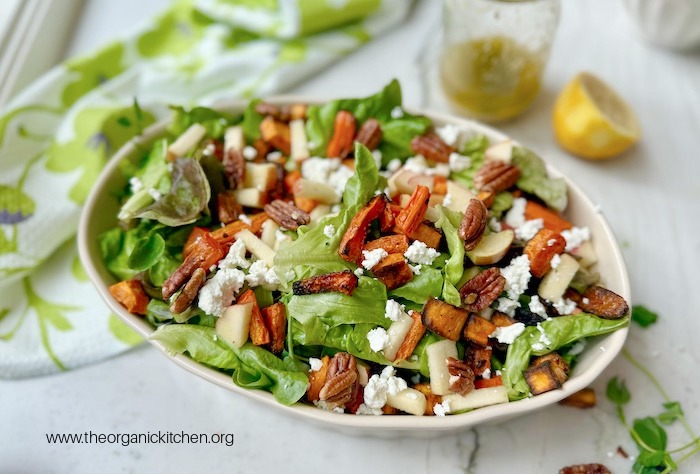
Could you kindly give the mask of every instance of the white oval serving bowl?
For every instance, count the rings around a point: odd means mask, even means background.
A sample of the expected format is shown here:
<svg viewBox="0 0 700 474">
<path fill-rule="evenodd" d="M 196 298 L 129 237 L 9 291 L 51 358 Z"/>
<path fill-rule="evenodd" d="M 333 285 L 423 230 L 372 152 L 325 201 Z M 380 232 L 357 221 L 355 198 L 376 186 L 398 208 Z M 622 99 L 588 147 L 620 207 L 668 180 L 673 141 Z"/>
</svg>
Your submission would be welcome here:
<svg viewBox="0 0 700 474">
<path fill-rule="evenodd" d="M 465 429 L 481 423 L 500 421 L 551 405 L 587 386 L 608 366 L 623 347 L 629 329 L 624 328 L 611 334 L 594 339 L 582 354 L 569 380 L 559 389 L 530 398 L 510 403 L 486 407 L 462 414 L 443 417 L 427 416 L 361 416 L 334 413 L 301 403 L 287 407 L 277 402 L 269 392 L 241 388 L 234 384 L 230 376 L 194 361 L 185 355 L 169 355 L 162 343 L 149 341 L 179 366 L 215 384 L 285 413 L 325 427 L 356 434 L 385 437 L 406 436 L 429 437 Z M 109 294 L 108 287 L 117 281 L 106 268 L 100 254 L 97 236 L 116 225 L 119 204 L 115 196 L 126 186 L 127 178 L 120 172 L 118 164 L 164 133 L 168 122 L 164 121 L 147 129 L 142 136 L 134 138 L 115 154 L 100 175 L 91 192 L 82 213 L 78 233 L 78 241 L 80 257 L 91 280 L 108 306 L 118 317 L 146 339 L 156 330 L 142 317 L 129 313 Z M 564 214 L 577 226 L 589 226 L 599 259 L 596 270 L 600 272 L 604 286 L 630 301 L 630 287 L 625 264 L 611 229 L 598 209 L 575 184 L 565 177 L 569 188 L 569 206 Z M 437 125 L 451 123 L 460 127 L 468 134 L 484 134 L 494 143 L 509 138 L 496 130 L 476 122 L 446 115 L 409 110 L 409 112 L 428 116 Z M 317 103 L 322 101 L 302 97 L 280 96 L 266 100 L 272 104 Z M 247 102 L 238 101 L 217 105 L 218 109 L 236 113 L 243 110 Z M 548 171 L 553 178 L 563 176 L 548 165 Z"/>
</svg>

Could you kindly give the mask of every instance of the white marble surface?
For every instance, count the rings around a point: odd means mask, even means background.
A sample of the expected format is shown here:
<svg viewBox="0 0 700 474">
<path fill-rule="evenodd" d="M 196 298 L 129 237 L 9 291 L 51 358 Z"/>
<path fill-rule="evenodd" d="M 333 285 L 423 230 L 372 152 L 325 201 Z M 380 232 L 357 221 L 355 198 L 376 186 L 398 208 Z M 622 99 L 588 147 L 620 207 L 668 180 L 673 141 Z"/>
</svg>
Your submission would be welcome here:
<svg viewBox="0 0 700 474">
<path fill-rule="evenodd" d="M 488 426 L 434 440 L 354 438 L 326 431 L 273 413 L 182 371 L 145 344 L 124 355 L 91 367 L 56 376 L 12 382 L 0 381 L 0 472 L 323 472 L 396 472 L 553 473 L 566 464 L 601 461 L 615 472 L 628 472 L 631 462 L 614 453 L 619 445 L 632 454 L 636 449 L 603 395 L 606 382 L 613 374 L 625 377 L 634 397 L 629 416 L 658 414 L 661 400 L 652 387 L 627 361 L 619 357 L 594 385 L 599 395 L 599 407 L 586 411 L 557 406 L 496 426 Z M 602 208 L 622 244 L 631 279 L 635 301 L 660 311 L 661 321 L 647 331 L 633 326 L 626 348 L 655 373 L 673 397 L 681 401 L 692 425 L 700 428 L 700 384 L 693 374 L 700 359 L 700 350 L 695 343 L 700 329 L 697 265 L 700 248 L 700 138 L 700 55 L 676 55 L 643 45 L 629 23 L 620 2 L 608 0 L 564 1 L 563 16 L 543 90 L 531 111 L 502 129 L 537 151 L 574 179 Z M 439 1 L 422 1 L 404 25 L 293 91 L 324 96 L 369 94 L 395 76 L 402 80 L 408 105 L 440 109 L 445 106 L 435 94 L 422 94 L 419 63 L 432 64 L 434 38 L 439 30 Z M 555 146 L 549 116 L 556 94 L 576 72 L 592 70 L 621 92 L 637 112 L 645 135 L 640 145 L 619 159 L 604 163 L 583 162 L 568 155 Z M 158 10 L 165 1 L 88 1 L 70 52 L 82 53 L 120 33 L 142 17 Z M 84 432 L 90 430 L 101 433 L 164 431 L 235 434 L 234 445 L 48 445 L 45 432 Z M 700 472 L 700 456 L 681 464 L 681 472 Z M 669 446 L 679 446 L 685 439 L 673 429 Z"/>
</svg>

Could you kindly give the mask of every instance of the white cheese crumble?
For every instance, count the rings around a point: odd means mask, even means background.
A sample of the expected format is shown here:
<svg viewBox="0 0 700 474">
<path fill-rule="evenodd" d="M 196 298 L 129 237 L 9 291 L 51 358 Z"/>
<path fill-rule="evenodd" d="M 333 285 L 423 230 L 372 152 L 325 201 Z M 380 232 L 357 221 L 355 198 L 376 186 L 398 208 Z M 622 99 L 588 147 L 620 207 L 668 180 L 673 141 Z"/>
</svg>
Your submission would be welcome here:
<svg viewBox="0 0 700 474">
<path fill-rule="evenodd" d="M 337 170 L 330 175 L 328 180 L 328 184 L 332 186 L 335 190 L 338 195 L 342 196 L 344 190 L 348 180 L 354 175 L 354 171 L 346 166 L 340 166 Z"/>
<path fill-rule="evenodd" d="M 287 236 L 284 231 L 280 230 L 282 229 L 277 229 L 276 232 L 276 241 L 280 242 L 286 240 Z"/>
<path fill-rule="evenodd" d="M 398 119 L 404 117 L 404 113 L 403 109 L 400 106 L 396 106 L 391 110 L 390 114 L 393 119 Z"/>
<path fill-rule="evenodd" d="M 393 173 L 397 171 L 401 168 L 402 164 L 401 160 L 396 158 L 390 161 L 387 165 L 387 170 Z"/>
<path fill-rule="evenodd" d="M 403 305 L 392 299 L 388 299 L 385 306 L 385 317 L 392 321 L 397 321 L 402 315 L 405 309 L 405 305 Z"/>
<path fill-rule="evenodd" d="M 532 344 L 532 349 L 536 351 L 541 351 L 545 349 L 545 345 L 544 344 L 540 342 L 537 342 Z"/>
<path fill-rule="evenodd" d="M 310 371 L 314 372 L 318 371 L 322 368 L 323 364 L 321 360 L 320 359 L 311 357 L 312 358 L 309 358 Z"/>
<path fill-rule="evenodd" d="M 375 161 L 378 170 L 381 169 L 382 159 L 382 152 L 378 149 L 376 149 L 371 152 Z"/>
<path fill-rule="evenodd" d="M 324 227 L 324 228 L 323 232 L 326 237 L 330 239 L 334 236 L 335 232 L 335 228 L 333 224 L 329 224 Z"/>
<path fill-rule="evenodd" d="M 245 214 L 239 214 L 238 219 L 247 225 L 252 225 L 252 220 Z"/>
<path fill-rule="evenodd" d="M 303 161 L 301 167 L 301 174 L 306 179 L 317 182 L 326 183 L 331 173 L 340 167 L 341 161 L 336 158 L 326 158 L 312 157 Z"/>
<path fill-rule="evenodd" d="M 547 346 L 551 345 L 551 341 L 547 336 L 545 330 L 540 323 L 537 323 L 537 328 L 540 333 L 539 342 Z"/>
<path fill-rule="evenodd" d="M 491 377 L 491 370 L 492 369 L 488 368 L 483 371 L 482 376 L 483 379 L 490 379 Z"/>
<path fill-rule="evenodd" d="M 501 297 L 496 300 L 496 305 L 495 309 L 500 312 L 504 313 L 512 317 L 515 313 L 515 309 L 519 306 L 517 302 L 510 299 L 503 297 Z"/>
<path fill-rule="evenodd" d="M 374 415 L 378 416 L 383 415 L 383 413 L 381 409 L 373 409 L 369 407 L 364 403 L 362 403 L 358 408 L 355 414 L 358 415 Z"/>
<path fill-rule="evenodd" d="M 543 318 L 548 319 L 548 317 L 545 306 L 542 303 L 539 298 L 540 297 L 536 295 L 531 297 L 529 304 L 529 309 L 532 313 L 542 317 Z"/>
<path fill-rule="evenodd" d="M 284 277 L 286 282 L 291 282 L 296 278 L 296 274 L 293 270 L 289 270 L 285 273 Z"/>
<path fill-rule="evenodd" d="M 561 258 L 559 254 L 555 254 L 552 258 L 550 262 L 550 264 L 551 268 L 555 269 L 556 268 L 560 265 L 561 261 Z"/>
<path fill-rule="evenodd" d="M 371 377 L 364 389 L 363 397 L 364 403 L 369 409 L 374 411 L 379 410 L 386 404 L 388 394 L 395 395 L 401 391 L 408 388 L 406 381 L 396 376 L 393 367 L 387 365 L 380 375 L 376 374 Z"/>
<path fill-rule="evenodd" d="M 513 228 L 517 228 L 522 225 L 525 221 L 524 213 L 527 202 L 526 198 L 515 198 L 512 205 L 511 209 L 506 213 L 505 218 L 505 223 Z"/>
<path fill-rule="evenodd" d="M 130 189 L 131 193 L 133 194 L 143 189 L 143 184 L 141 180 L 138 177 L 134 176 L 129 179 Z"/>
<path fill-rule="evenodd" d="M 199 291 L 198 303 L 198 307 L 208 314 L 217 317 L 221 316 L 225 309 L 232 304 L 234 296 L 243 286 L 245 279 L 245 275 L 241 270 L 228 268 L 221 269 L 210 279 L 205 284 Z"/>
<path fill-rule="evenodd" d="M 279 287 L 280 281 L 274 269 L 268 268 L 266 262 L 263 260 L 256 260 L 250 267 L 249 272 L 245 279 L 250 287 L 262 286 L 266 289 L 273 291 Z"/>
<path fill-rule="evenodd" d="M 556 239 L 550 239 L 549 241 L 548 239 L 547 245 L 550 247 L 554 245 L 557 241 Z"/>
<path fill-rule="evenodd" d="M 327 411 L 331 411 L 336 413 L 343 413 L 345 412 L 344 407 L 335 407 L 331 410 L 331 409 L 326 401 L 322 400 L 318 400 L 313 402 L 315 406 L 319 408 Z"/>
<path fill-rule="evenodd" d="M 388 256 L 388 254 L 383 248 L 379 248 L 369 251 L 362 250 L 362 253 L 364 258 L 361 263 L 361 264 L 366 270 L 370 270 L 376 265 L 384 258 Z"/>
<path fill-rule="evenodd" d="M 588 304 L 590 303 L 590 299 L 586 297 L 583 297 L 582 299 L 582 303 L 587 305 Z"/>
<path fill-rule="evenodd" d="M 566 245 L 565 249 L 567 252 L 575 249 L 579 247 L 584 242 L 590 240 L 591 236 L 590 233 L 590 229 L 587 227 L 574 227 L 570 229 L 562 231 L 561 234 L 566 241 Z"/>
<path fill-rule="evenodd" d="M 576 307 L 576 303 L 569 299 L 560 298 L 558 301 L 552 303 L 554 307 L 560 315 L 567 315 L 572 314 Z"/>
<path fill-rule="evenodd" d="M 536 218 L 538 219 L 527 220 L 521 225 L 515 229 L 515 234 L 516 238 L 523 241 L 527 241 L 531 239 L 536 235 L 539 230 L 543 228 L 544 223 L 542 218 Z"/>
<path fill-rule="evenodd" d="M 409 263 L 409 267 L 414 275 L 420 275 L 421 273 L 422 266 L 423 265 L 419 264 L 414 265 Z"/>
<path fill-rule="evenodd" d="M 436 403 L 433 408 L 433 412 L 435 416 L 440 416 L 444 417 L 447 414 L 451 412 L 450 401 L 448 398 L 447 400 L 445 400 L 441 403 Z"/>
<path fill-rule="evenodd" d="M 250 267 L 250 262 L 245 258 L 246 254 L 246 247 L 242 240 L 236 240 L 231 246 L 226 257 L 219 262 L 218 267 L 221 268 L 241 268 L 245 269 Z"/>
<path fill-rule="evenodd" d="M 502 226 L 500 222 L 497 218 L 493 217 L 492 216 L 489 220 L 488 224 L 490 229 L 494 232 L 501 232 L 502 230 Z"/>
<path fill-rule="evenodd" d="M 450 173 L 450 168 L 448 163 L 439 163 L 434 167 L 430 167 L 425 158 L 421 155 L 417 155 L 407 159 L 402 169 L 429 176 L 433 176 L 437 175 L 441 176 L 448 177 Z"/>
<path fill-rule="evenodd" d="M 358 277 L 358 278 L 364 274 L 364 269 L 360 267 L 356 268 L 353 273 Z"/>
<path fill-rule="evenodd" d="M 450 193 L 448 193 L 444 196 L 442 205 L 446 207 L 448 207 L 451 205 L 452 201 L 452 197 Z"/>
<path fill-rule="evenodd" d="M 148 194 L 152 197 L 154 201 L 157 201 L 161 199 L 162 195 L 158 190 L 154 188 L 150 188 L 149 190 L 148 188 Z"/>
<path fill-rule="evenodd" d="M 253 160 L 257 157 L 258 151 L 257 153 L 257 149 L 252 146 L 248 145 L 243 148 L 242 153 L 243 157 L 247 160 L 249 161 Z"/>
<path fill-rule="evenodd" d="M 410 261 L 417 264 L 431 265 L 435 259 L 441 254 L 434 249 L 427 246 L 424 242 L 415 239 L 404 254 L 404 256 Z"/>
<path fill-rule="evenodd" d="M 582 339 L 578 341 L 569 349 L 568 354 L 569 355 L 578 355 L 583 352 L 588 342 L 584 339 Z"/>
<path fill-rule="evenodd" d="M 518 322 L 509 326 L 499 327 L 491 334 L 490 333 L 489 337 L 497 339 L 499 343 L 512 344 L 517 337 L 524 332 L 526 326 L 522 323 Z"/>
<path fill-rule="evenodd" d="M 434 128 L 436 133 L 447 145 L 452 146 L 452 147 L 456 145 L 460 137 L 461 131 L 459 127 L 453 124 L 448 123 L 443 126 Z"/>
<path fill-rule="evenodd" d="M 471 158 L 460 154 L 455 152 L 454 152 L 449 155 L 449 167 L 451 171 L 458 172 L 465 170 L 469 168 L 471 164 Z"/>
<path fill-rule="evenodd" d="M 500 270 L 501 275 L 506 279 L 505 289 L 509 299 L 516 300 L 527 288 L 531 277 L 530 270 L 530 264 L 528 256 L 523 254 L 513 259 L 508 266 Z"/>
<path fill-rule="evenodd" d="M 282 153 L 279 151 L 273 151 L 269 153 L 268 153 L 266 157 L 267 162 L 268 161 L 273 162 L 279 161 L 282 157 Z"/>
<path fill-rule="evenodd" d="M 389 337 L 387 332 L 383 327 L 378 327 L 369 331 L 366 336 L 368 340 L 370 345 L 370 349 L 375 352 L 380 352 L 385 348 L 389 341 Z"/>
</svg>

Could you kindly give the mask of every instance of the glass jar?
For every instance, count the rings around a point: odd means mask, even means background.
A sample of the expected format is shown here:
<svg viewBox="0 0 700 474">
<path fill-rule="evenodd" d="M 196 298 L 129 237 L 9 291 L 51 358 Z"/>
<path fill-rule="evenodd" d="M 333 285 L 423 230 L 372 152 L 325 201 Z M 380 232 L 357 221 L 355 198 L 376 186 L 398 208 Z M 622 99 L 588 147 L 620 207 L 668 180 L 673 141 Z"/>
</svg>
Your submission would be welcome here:
<svg viewBox="0 0 700 474">
<path fill-rule="evenodd" d="M 440 73 L 443 92 L 456 112 L 489 122 L 496 122 L 511 119 L 525 110 L 534 100 L 540 89 L 542 77 L 559 20 L 560 0 L 443 0 L 443 44 L 440 65 Z"/>
</svg>

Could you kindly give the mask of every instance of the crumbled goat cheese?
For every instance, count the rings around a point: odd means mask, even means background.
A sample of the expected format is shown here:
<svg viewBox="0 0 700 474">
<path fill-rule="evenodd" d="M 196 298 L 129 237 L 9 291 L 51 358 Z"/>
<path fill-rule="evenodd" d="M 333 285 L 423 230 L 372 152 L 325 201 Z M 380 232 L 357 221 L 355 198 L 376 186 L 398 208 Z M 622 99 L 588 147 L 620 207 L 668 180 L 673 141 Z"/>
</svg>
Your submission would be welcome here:
<svg viewBox="0 0 700 474">
<path fill-rule="evenodd" d="M 451 205 L 452 201 L 452 197 L 450 193 L 447 193 L 444 197 L 442 205 L 446 207 L 448 207 Z"/>
<path fill-rule="evenodd" d="M 420 373 L 417 373 L 411 377 L 411 383 L 414 385 L 420 383 L 421 377 Z"/>
<path fill-rule="evenodd" d="M 384 258 L 388 256 L 388 254 L 383 248 L 379 248 L 369 251 L 362 250 L 362 253 L 364 258 L 361 263 L 361 264 L 366 270 L 370 270 L 376 265 Z"/>
<path fill-rule="evenodd" d="M 541 351 L 545 349 L 545 345 L 544 344 L 540 342 L 537 342 L 532 344 L 532 349 L 536 351 Z"/>
<path fill-rule="evenodd" d="M 273 291 L 279 287 L 280 281 L 274 269 L 268 268 L 266 262 L 263 260 L 256 260 L 250 267 L 249 272 L 245 279 L 250 287 L 262 286 L 266 289 Z"/>
<path fill-rule="evenodd" d="M 555 254 L 552 258 L 550 262 L 550 264 L 551 268 L 555 269 L 556 268 L 560 265 L 561 261 L 561 258 L 559 254 Z"/>
<path fill-rule="evenodd" d="M 452 147 L 456 145 L 460 137 L 461 131 L 459 127 L 455 125 L 451 124 L 446 124 L 440 127 L 436 127 L 435 130 L 436 134 L 448 145 Z"/>
<path fill-rule="evenodd" d="M 547 346 L 551 345 L 551 341 L 547 336 L 545 330 L 540 323 L 537 323 L 537 328 L 540 333 L 539 342 Z"/>
<path fill-rule="evenodd" d="M 219 268 L 241 268 L 245 269 L 250 267 L 251 263 L 245 258 L 246 254 L 246 247 L 242 240 L 236 240 L 231 246 L 228 253 L 225 258 L 220 261 L 218 265 Z"/>
<path fill-rule="evenodd" d="M 242 151 L 243 156 L 246 160 L 250 161 L 255 159 L 256 158 L 258 153 L 256 148 L 252 146 L 245 146 Z"/>
<path fill-rule="evenodd" d="M 396 106 L 391 110 L 390 114 L 393 119 L 398 119 L 404 117 L 404 113 L 403 109 L 400 106 Z"/>
<path fill-rule="evenodd" d="M 252 220 L 245 214 L 239 214 L 238 219 L 247 225 L 252 225 Z"/>
<path fill-rule="evenodd" d="M 387 332 L 383 327 L 378 327 L 369 331 L 366 336 L 370 344 L 370 349 L 375 352 L 381 351 L 385 348 L 389 341 L 389 337 Z"/>
<path fill-rule="evenodd" d="M 440 416 L 444 417 L 447 414 L 451 412 L 450 401 L 448 398 L 447 400 L 445 400 L 441 403 L 436 403 L 433 408 L 433 412 L 435 416 Z"/>
<path fill-rule="evenodd" d="M 483 379 L 490 379 L 491 377 L 491 370 L 492 369 L 488 368 L 483 371 L 482 376 Z"/>
<path fill-rule="evenodd" d="M 324 227 L 324 228 L 323 232 L 326 237 L 330 239 L 334 236 L 335 232 L 335 228 L 333 224 L 329 224 Z"/>
<path fill-rule="evenodd" d="M 502 371 L 500 370 L 496 370 L 495 374 L 497 375 L 495 376 L 500 376 L 502 375 Z"/>
<path fill-rule="evenodd" d="M 382 152 L 378 149 L 376 149 L 371 152 L 375 161 L 375 163 L 377 167 L 377 169 L 381 169 L 382 161 Z"/>
<path fill-rule="evenodd" d="M 330 175 L 328 180 L 328 184 L 333 187 L 338 195 L 342 196 L 343 192 L 348 181 L 354 174 L 354 171 L 346 166 L 340 166 L 337 170 Z"/>
<path fill-rule="evenodd" d="M 465 170 L 469 168 L 471 164 L 471 158 L 460 154 L 455 152 L 454 152 L 449 155 L 449 166 L 451 171 L 458 172 Z"/>
<path fill-rule="evenodd" d="M 245 275 L 241 270 L 227 268 L 221 269 L 210 279 L 205 284 L 199 291 L 198 303 L 198 307 L 208 314 L 214 316 L 219 317 L 224 312 L 225 308 L 231 305 L 235 295 L 243 286 L 245 279 Z"/>
<path fill-rule="evenodd" d="M 525 217 L 524 213 L 527 202 L 526 198 L 515 198 L 512 205 L 511 209 L 506 213 L 505 218 L 505 223 L 511 227 L 515 229 L 525 223 Z"/>
<path fill-rule="evenodd" d="M 553 303 L 554 307 L 560 315 L 569 315 L 574 311 L 576 307 L 576 303 L 569 299 L 560 298 L 558 301 Z"/>
<path fill-rule="evenodd" d="M 377 409 L 374 409 L 369 407 L 364 403 L 362 403 L 358 408 L 355 414 L 358 415 L 372 415 L 379 416 L 383 415 L 383 412 L 381 408 Z"/>
<path fill-rule="evenodd" d="M 536 235 L 539 230 L 543 228 L 543 218 L 536 218 L 538 219 L 527 220 L 521 225 L 515 229 L 515 234 L 516 238 L 523 241 L 527 241 L 531 239 Z"/>
<path fill-rule="evenodd" d="M 390 161 L 387 165 L 387 170 L 393 173 L 397 171 L 401 168 L 402 164 L 401 160 L 396 158 Z"/>
<path fill-rule="evenodd" d="M 567 354 L 570 355 L 578 355 L 583 352 L 588 342 L 584 339 L 580 339 L 582 340 L 577 341 L 569 350 Z"/>
<path fill-rule="evenodd" d="M 388 299 L 386 303 L 385 310 L 385 317 L 393 321 L 397 321 L 402 315 L 405 309 L 405 305 L 403 305 L 392 299 Z"/>
<path fill-rule="evenodd" d="M 531 276 L 529 259 L 527 255 L 520 255 L 512 260 L 508 266 L 500 270 L 501 275 L 506 279 L 506 284 L 505 289 L 509 298 L 515 300 L 527 289 Z"/>
<path fill-rule="evenodd" d="M 337 214 L 339 213 L 341 208 L 340 204 L 336 204 L 331 207 L 331 213 L 333 214 Z"/>
<path fill-rule="evenodd" d="M 294 280 L 296 278 L 296 274 L 293 270 L 289 270 L 285 273 L 284 277 L 286 282 L 290 282 Z"/>
<path fill-rule="evenodd" d="M 537 295 L 533 295 L 529 303 L 529 309 L 532 313 L 542 317 L 548 320 L 548 317 L 545 306 L 542 303 Z"/>
<path fill-rule="evenodd" d="M 488 224 L 490 229 L 494 232 L 501 232 L 502 230 L 502 226 L 500 222 L 497 218 L 493 217 L 492 216 L 489 220 Z"/>
<path fill-rule="evenodd" d="M 386 366 L 382 371 L 380 377 L 386 380 L 387 386 L 387 390 L 390 395 L 395 395 L 404 390 L 408 388 L 406 381 L 404 379 L 395 376 L 395 371 L 394 367 L 390 366 Z"/>
<path fill-rule="evenodd" d="M 141 190 L 143 189 L 143 184 L 141 180 L 138 177 L 134 176 L 129 179 L 130 189 L 132 194 L 136 193 Z"/>
<path fill-rule="evenodd" d="M 526 326 L 522 323 L 518 322 L 509 326 L 499 327 L 491 334 L 490 333 L 489 337 L 497 339 L 499 343 L 512 344 L 517 337 L 524 332 Z"/>
<path fill-rule="evenodd" d="M 334 407 L 332 410 L 325 400 L 317 400 L 312 403 L 319 408 L 327 411 L 331 411 L 337 413 L 343 413 L 345 412 L 344 407 Z"/>
<path fill-rule="evenodd" d="M 586 297 L 583 297 L 582 299 L 582 303 L 584 304 L 588 304 L 590 303 L 590 299 Z"/>
<path fill-rule="evenodd" d="M 149 190 L 148 188 L 148 194 L 152 197 L 154 201 L 157 201 L 161 199 L 162 195 L 158 190 L 154 188 L 150 188 Z"/>
<path fill-rule="evenodd" d="M 167 171 L 172 174 L 174 170 L 174 166 L 173 162 L 168 162 L 166 166 Z"/>
<path fill-rule="evenodd" d="M 395 395 L 401 391 L 408 388 L 406 381 L 396 376 L 393 367 L 387 366 L 380 374 L 376 374 L 371 377 L 364 389 L 363 395 L 364 403 L 369 409 L 376 410 L 380 410 L 386 403 L 388 394 Z"/>
<path fill-rule="evenodd" d="M 579 247 L 585 241 L 587 241 L 591 239 L 590 230 L 588 227 L 574 227 L 570 229 L 562 231 L 561 234 L 566 241 L 566 245 L 565 249 L 567 252 L 575 249 Z"/>
<path fill-rule="evenodd" d="M 441 254 L 434 249 L 427 246 L 424 242 L 415 239 L 404 254 L 405 257 L 410 261 L 417 264 L 427 265 L 431 265 L 435 259 Z"/>
<path fill-rule="evenodd" d="M 554 245 L 557 241 L 556 239 L 550 239 L 549 241 L 548 239 L 547 245 L 550 247 Z"/>
<path fill-rule="evenodd" d="M 322 368 L 323 364 L 321 360 L 320 359 L 311 357 L 312 358 L 309 358 L 310 371 L 314 372 L 318 371 Z"/>
<path fill-rule="evenodd" d="M 275 162 L 281 159 L 283 154 L 279 151 L 273 151 L 269 153 L 268 153 L 266 157 L 266 160 L 271 162 Z"/>
<path fill-rule="evenodd" d="M 510 299 L 503 297 L 501 297 L 496 300 L 496 305 L 495 309 L 500 312 L 504 313 L 512 317 L 515 313 L 515 309 L 519 306 L 517 302 Z"/>
<path fill-rule="evenodd" d="M 358 277 L 362 276 L 364 273 L 364 269 L 360 267 L 356 268 L 353 273 Z"/>
<path fill-rule="evenodd" d="M 414 265 L 409 263 L 409 267 L 414 275 L 420 275 L 421 273 L 422 266 L 423 265 L 419 264 Z"/>
<path fill-rule="evenodd" d="M 428 164 L 424 157 L 421 155 L 417 155 L 407 159 L 404 164 L 403 169 L 421 174 L 427 174 Z"/>
<path fill-rule="evenodd" d="M 337 170 L 341 165 L 341 160 L 337 158 L 326 158 L 312 157 L 303 161 L 301 167 L 301 173 L 304 178 L 316 182 L 327 183 L 331 173 Z"/>
<path fill-rule="evenodd" d="M 434 167 L 429 169 L 427 174 L 432 175 L 442 176 L 446 178 L 449 177 L 450 173 L 451 173 L 449 164 L 443 163 L 437 163 Z"/>
<path fill-rule="evenodd" d="M 280 229 L 277 229 L 276 232 L 276 240 L 279 242 L 283 241 L 287 239 L 287 234 L 285 234 L 285 232 Z"/>
</svg>

